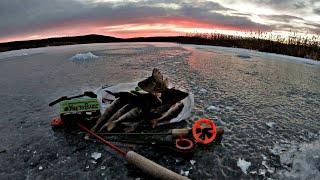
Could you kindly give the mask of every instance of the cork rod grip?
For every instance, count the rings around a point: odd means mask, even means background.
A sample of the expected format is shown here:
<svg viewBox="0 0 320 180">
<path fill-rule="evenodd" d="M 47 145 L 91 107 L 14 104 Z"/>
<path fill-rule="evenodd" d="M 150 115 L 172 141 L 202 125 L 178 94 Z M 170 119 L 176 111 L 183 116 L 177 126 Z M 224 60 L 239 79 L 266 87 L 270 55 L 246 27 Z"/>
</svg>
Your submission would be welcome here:
<svg viewBox="0 0 320 180">
<path fill-rule="evenodd" d="M 129 163 L 134 165 L 140 169 L 144 172 L 158 179 L 169 180 L 189 180 L 189 178 L 180 175 L 168 169 L 167 169 L 160 165 L 148 159 L 133 151 L 128 151 L 126 155 L 126 158 Z"/>
</svg>

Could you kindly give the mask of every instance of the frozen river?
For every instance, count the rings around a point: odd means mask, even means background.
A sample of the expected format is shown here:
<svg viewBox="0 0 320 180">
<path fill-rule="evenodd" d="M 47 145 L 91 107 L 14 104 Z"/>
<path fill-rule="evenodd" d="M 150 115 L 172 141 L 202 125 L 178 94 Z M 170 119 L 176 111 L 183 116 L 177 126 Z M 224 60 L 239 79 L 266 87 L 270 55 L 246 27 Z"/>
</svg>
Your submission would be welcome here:
<svg viewBox="0 0 320 180">
<path fill-rule="evenodd" d="M 319 141 L 320 119 L 320 63 L 310 60 L 240 49 L 205 46 L 185 45 L 166 43 L 111 43 L 52 47 L 13 51 L 0 53 L 0 153 L 0 179 L 135 179 L 142 176 L 138 173 L 134 173 L 135 169 L 127 165 L 112 152 L 100 145 L 79 140 L 76 135 L 52 131 L 48 121 L 58 114 L 56 108 L 49 108 L 47 103 L 61 96 L 79 94 L 86 90 L 93 90 L 103 85 L 135 81 L 149 76 L 154 67 L 159 68 L 177 88 L 183 88 L 195 94 L 195 105 L 192 116 L 184 125 L 189 126 L 200 117 L 207 117 L 213 120 L 220 126 L 226 128 L 222 146 L 200 147 L 190 159 L 184 159 L 177 155 L 164 153 L 147 148 L 138 148 L 137 151 L 151 159 L 177 172 L 189 172 L 190 179 L 208 179 L 263 178 L 320 179 L 320 148 Z M 89 155 L 94 152 L 102 152 L 102 157 L 95 164 Z M 90 59 L 73 58 L 77 53 L 89 53 Z"/>
</svg>

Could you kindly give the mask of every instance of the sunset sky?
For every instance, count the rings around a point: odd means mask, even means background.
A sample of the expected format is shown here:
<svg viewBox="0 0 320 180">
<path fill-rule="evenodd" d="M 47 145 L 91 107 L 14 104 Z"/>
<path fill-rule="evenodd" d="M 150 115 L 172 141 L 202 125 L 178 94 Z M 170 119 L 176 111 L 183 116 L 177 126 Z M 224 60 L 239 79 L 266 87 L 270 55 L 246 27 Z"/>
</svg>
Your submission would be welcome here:
<svg viewBox="0 0 320 180">
<path fill-rule="evenodd" d="M 233 34 L 237 32 L 254 31 L 272 31 L 278 33 L 285 33 L 291 31 L 313 34 L 320 33 L 320 0 L 204 0 L 176 0 L 172 1 L 160 0 L 131 0 L 127 1 L 115 0 L 0 0 L 0 42 L 64 36 L 70 36 L 90 34 L 99 34 L 127 38 L 127 37 L 184 35 L 189 32 L 215 32 Z"/>
</svg>

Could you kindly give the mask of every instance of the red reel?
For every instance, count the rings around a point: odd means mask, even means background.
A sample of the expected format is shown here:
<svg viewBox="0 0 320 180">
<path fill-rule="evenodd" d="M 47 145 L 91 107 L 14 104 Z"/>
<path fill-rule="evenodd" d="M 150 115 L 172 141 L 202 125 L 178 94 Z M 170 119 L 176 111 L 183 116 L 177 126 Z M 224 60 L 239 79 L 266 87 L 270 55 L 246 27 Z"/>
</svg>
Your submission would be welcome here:
<svg viewBox="0 0 320 180">
<path fill-rule="evenodd" d="M 192 131 L 192 133 L 195 140 L 197 142 L 201 144 L 208 144 L 214 141 L 215 137 L 216 139 L 217 130 L 216 126 L 213 121 L 203 118 L 198 120 L 193 124 Z"/>
</svg>

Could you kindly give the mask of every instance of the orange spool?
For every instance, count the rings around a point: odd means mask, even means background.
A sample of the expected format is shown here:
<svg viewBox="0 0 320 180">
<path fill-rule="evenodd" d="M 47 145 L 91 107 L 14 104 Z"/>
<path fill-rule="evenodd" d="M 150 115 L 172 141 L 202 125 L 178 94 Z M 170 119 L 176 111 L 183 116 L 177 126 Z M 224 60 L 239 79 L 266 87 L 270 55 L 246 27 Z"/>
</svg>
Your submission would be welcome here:
<svg viewBox="0 0 320 180">
<path fill-rule="evenodd" d="M 197 142 L 201 144 L 208 144 L 214 141 L 214 140 L 216 136 L 217 130 L 216 126 L 213 121 L 203 118 L 198 120 L 193 124 L 192 131 L 192 133 L 195 140 Z"/>
</svg>

